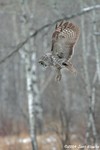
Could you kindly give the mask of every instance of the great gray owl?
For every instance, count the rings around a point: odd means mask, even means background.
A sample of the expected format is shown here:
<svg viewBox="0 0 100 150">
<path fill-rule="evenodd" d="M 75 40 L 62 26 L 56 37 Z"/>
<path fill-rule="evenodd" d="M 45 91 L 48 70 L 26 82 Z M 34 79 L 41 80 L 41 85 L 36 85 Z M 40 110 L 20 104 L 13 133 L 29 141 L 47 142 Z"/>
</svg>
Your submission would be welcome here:
<svg viewBox="0 0 100 150">
<path fill-rule="evenodd" d="M 79 37 L 80 31 L 78 26 L 71 22 L 66 21 L 62 21 L 58 24 L 56 24 L 55 30 L 52 36 L 52 43 L 51 52 L 49 53 L 47 53 L 40 58 L 39 63 L 45 67 L 49 66 L 53 66 L 56 70 L 57 76 L 56 74 L 56 78 L 59 82 L 61 79 L 61 70 L 62 68 L 66 68 L 68 70 L 73 73 L 76 73 L 76 69 L 75 69 L 70 61 L 72 57 L 74 50 L 74 48 L 76 44 Z"/>
</svg>

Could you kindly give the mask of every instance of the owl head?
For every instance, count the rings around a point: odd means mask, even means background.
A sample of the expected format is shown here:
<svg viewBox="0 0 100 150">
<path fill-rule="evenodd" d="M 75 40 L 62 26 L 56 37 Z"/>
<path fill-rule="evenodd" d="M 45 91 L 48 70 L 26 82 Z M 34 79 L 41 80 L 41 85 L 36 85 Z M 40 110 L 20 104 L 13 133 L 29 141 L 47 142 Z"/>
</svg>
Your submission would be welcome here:
<svg viewBox="0 0 100 150">
<path fill-rule="evenodd" d="M 52 66 L 53 64 L 52 56 L 51 53 L 47 53 L 41 57 L 39 61 L 40 64 L 44 67 Z"/>
</svg>

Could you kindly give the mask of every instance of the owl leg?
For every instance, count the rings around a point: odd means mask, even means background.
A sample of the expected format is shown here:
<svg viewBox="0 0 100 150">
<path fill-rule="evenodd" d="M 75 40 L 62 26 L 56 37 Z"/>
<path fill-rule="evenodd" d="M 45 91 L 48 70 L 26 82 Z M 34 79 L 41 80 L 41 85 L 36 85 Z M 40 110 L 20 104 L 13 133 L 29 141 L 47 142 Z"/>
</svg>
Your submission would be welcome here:
<svg viewBox="0 0 100 150">
<path fill-rule="evenodd" d="M 60 66 L 56 66 L 56 81 L 60 81 L 62 76 L 61 73 L 61 67 Z"/>
<path fill-rule="evenodd" d="M 75 73 L 73 74 L 77 75 L 77 71 L 74 66 L 73 66 L 71 62 L 64 62 L 62 63 L 71 73 Z"/>
</svg>

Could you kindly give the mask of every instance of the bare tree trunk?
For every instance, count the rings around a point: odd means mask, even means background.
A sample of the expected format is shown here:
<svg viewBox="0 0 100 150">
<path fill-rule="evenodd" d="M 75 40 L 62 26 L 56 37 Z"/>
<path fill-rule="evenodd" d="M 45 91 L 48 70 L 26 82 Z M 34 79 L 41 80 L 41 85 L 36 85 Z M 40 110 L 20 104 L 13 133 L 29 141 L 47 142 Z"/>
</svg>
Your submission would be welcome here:
<svg viewBox="0 0 100 150">
<path fill-rule="evenodd" d="M 84 75 L 86 87 L 87 95 L 88 95 L 88 99 L 90 99 L 90 92 L 91 94 L 90 84 L 88 70 L 88 66 L 86 53 L 86 49 L 85 36 L 84 20 L 84 16 L 83 15 L 81 20 L 82 34 L 82 40 L 83 54 L 83 61 Z M 87 144 L 89 136 L 90 136 L 90 130 L 89 132 L 91 125 L 89 120 L 88 122 L 88 129 L 86 133 L 86 139 L 85 144 Z M 83 3 L 81 0 L 81 9 L 83 9 L 82 6 L 83 8 Z"/>
<path fill-rule="evenodd" d="M 94 47 L 96 58 L 96 63 L 97 71 L 99 82 L 100 84 L 100 55 L 99 50 L 97 44 L 97 40 L 95 34 L 93 34 Z M 96 21 L 96 11 L 95 10 L 91 11 L 93 12 L 92 18 L 93 24 L 93 31 L 94 33 L 97 32 Z M 94 6 L 95 6 L 95 2 L 96 1 L 92 0 Z"/>
<path fill-rule="evenodd" d="M 88 45 L 88 48 L 86 45 L 85 38 L 85 34 L 84 21 L 84 17 L 83 15 L 81 20 L 82 32 L 82 38 L 83 54 L 83 60 L 84 64 L 83 64 L 85 76 L 84 77 L 85 79 L 86 89 L 88 97 L 89 108 L 88 121 L 87 130 L 86 135 L 85 144 L 91 144 L 91 140 L 89 139 L 91 139 L 90 135 L 91 131 L 92 128 L 92 135 L 93 135 L 92 137 L 94 141 L 95 149 L 98 150 L 97 145 L 97 135 L 95 123 L 94 118 L 94 114 L 95 98 L 95 89 L 94 85 L 96 81 L 96 75 L 95 73 L 93 83 L 94 84 L 90 85 L 90 81 L 88 69 L 88 59 L 86 54 L 87 54 L 87 47 L 88 49 L 89 52 L 90 50 L 89 51 L 90 45 Z M 82 10 L 83 3 L 81 0 L 81 8 Z"/>
<path fill-rule="evenodd" d="M 63 98 L 65 99 L 61 102 L 60 117 L 61 123 L 62 137 L 61 141 L 62 139 L 62 145 L 64 150 L 64 146 L 67 145 L 65 144 L 70 145 L 70 124 L 71 116 L 70 112 L 71 106 L 70 105 L 69 94 L 67 81 L 67 77 L 65 73 L 66 72 L 63 72 L 62 85 L 63 92 L 62 90 L 63 94 Z"/>
<path fill-rule="evenodd" d="M 37 84 L 36 69 L 36 53 L 34 49 L 33 40 L 34 39 L 30 39 L 28 43 L 25 44 L 24 50 L 21 51 L 21 55 L 23 59 L 24 58 L 26 70 L 27 91 L 28 99 L 29 114 L 30 130 L 31 140 L 32 144 L 32 148 L 33 150 L 37 150 L 38 148 L 37 149 L 36 132 L 36 110 L 35 105 L 36 107 L 36 102 L 38 102 L 38 93 L 39 95 L 38 90 Z M 22 32 L 23 32 L 22 34 L 23 38 L 27 37 L 28 34 L 30 34 L 30 24 L 29 24 L 30 22 L 27 22 L 27 20 L 28 19 L 30 20 L 29 16 L 32 17 L 29 11 L 28 5 L 28 1 L 27 0 L 23 1 L 23 0 L 21 2 L 22 14 L 23 12 L 22 19 Z M 26 25 L 26 21 L 27 23 Z"/>
</svg>

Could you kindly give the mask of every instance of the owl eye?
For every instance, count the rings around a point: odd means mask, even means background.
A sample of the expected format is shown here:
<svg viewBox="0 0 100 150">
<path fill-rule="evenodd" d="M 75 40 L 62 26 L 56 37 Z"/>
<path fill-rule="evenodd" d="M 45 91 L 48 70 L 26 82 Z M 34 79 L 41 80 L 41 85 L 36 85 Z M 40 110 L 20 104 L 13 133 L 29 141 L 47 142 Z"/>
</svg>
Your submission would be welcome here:
<svg viewBox="0 0 100 150">
<path fill-rule="evenodd" d="M 39 63 L 42 65 L 44 65 L 44 63 L 42 62 Z"/>
<path fill-rule="evenodd" d="M 47 67 L 47 66 L 43 61 L 39 61 L 39 62 L 43 67 Z"/>
<path fill-rule="evenodd" d="M 39 62 L 42 66 L 44 63 L 44 62 L 40 60 L 39 61 Z"/>
</svg>

